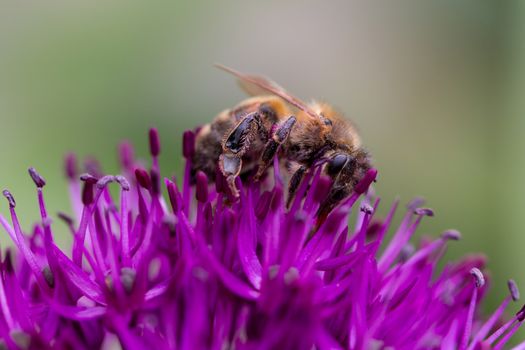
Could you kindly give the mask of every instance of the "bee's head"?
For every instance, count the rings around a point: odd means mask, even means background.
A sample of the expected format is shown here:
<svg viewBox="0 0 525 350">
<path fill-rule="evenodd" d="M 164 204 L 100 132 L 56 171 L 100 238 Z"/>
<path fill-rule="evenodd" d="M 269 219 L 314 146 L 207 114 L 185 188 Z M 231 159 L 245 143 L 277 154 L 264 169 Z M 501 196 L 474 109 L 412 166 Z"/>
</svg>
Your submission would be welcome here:
<svg viewBox="0 0 525 350">
<path fill-rule="evenodd" d="M 326 136 L 338 144 L 344 144 L 355 149 L 361 147 L 361 140 L 357 129 L 350 120 L 349 120 L 338 110 L 329 104 L 321 102 L 314 102 L 310 106 L 318 116 L 321 127 Z"/>
<path fill-rule="evenodd" d="M 354 187 L 363 177 L 371 167 L 368 155 L 364 150 L 360 149 L 350 152 L 335 152 L 330 157 L 326 165 L 326 174 L 333 179 L 334 183 L 333 188 L 349 188 L 351 192 Z"/>
<path fill-rule="evenodd" d="M 322 124 L 326 125 L 328 127 L 332 127 L 340 118 L 342 120 L 341 113 L 332 106 L 326 103 L 322 102 L 315 101 L 310 104 L 311 109 L 318 115 L 320 119 Z"/>
<path fill-rule="evenodd" d="M 325 172 L 333 181 L 331 189 L 323 203 L 322 202 L 318 212 L 318 227 L 325 220 L 328 215 L 341 201 L 349 196 L 356 189 L 356 185 L 362 180 L 371 167 L 370 161 L 366 152 L 361 149 L 351 152 L 335 152 L 330 155 L 325 167 Z"/>
</svg>

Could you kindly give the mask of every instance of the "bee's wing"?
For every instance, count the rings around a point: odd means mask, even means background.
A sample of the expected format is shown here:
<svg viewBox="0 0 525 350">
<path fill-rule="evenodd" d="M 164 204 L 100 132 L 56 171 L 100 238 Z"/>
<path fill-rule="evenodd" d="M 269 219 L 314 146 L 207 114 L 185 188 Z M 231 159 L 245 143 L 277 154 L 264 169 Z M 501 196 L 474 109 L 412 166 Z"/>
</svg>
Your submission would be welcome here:
<svg viewBox="0 0 525 350">
<path fill-rule="evenodd" d="M 254 97 L 259 96 L 263 96 L 268 94 L 268 89 L 261 88 L 260 85 L 248 81 L 243 79 L 238 78 L 237 81 L 239 87 L 248 95 Z M 252 76 L 252 78 L 259 78 L 260 80 L 260 77 L 256 77 Z M 273 92 L 272 95 L 276 95 Z"/>
<path fill-rule="evenodd" d="M 215 66 L 237 77 L 242 88 L 249 94 L 255 96 L 270 92 L 272 94 L 281 98 L 291 105 L 304 112 L 312 118 L 320 119 L 320 116 L 316 113 L 303 102 L 290 94 L 283 88 L 271 80 L 258 76 L 244 74 L 233 69 L 216 63 Z"/>
<path fill-rule="evenodd" d="M 262 88 L 259 84 L 254 83 L 244 79 L 238 78 L 237 81 L 238 86 L 249 96 L 253 97 L 262 96 L 268 95 L 269 93 L 282 99 L 295 114 L 303 110 L 301 109 L 295 104 L 281 94 L 277 94 L 277 93 L 266 88 Z M 270 84 L 274 87 L 277 87 L 275 83 L 264 78 L 259 76 L 253 76 L 253 75 L 249 78 L 258 79 L 261 83 L 264 82 Z M 306 115 L 310 116 L 309 114 Z M 282 88 L 279 89 L 282 90 Z"/>
</svg>

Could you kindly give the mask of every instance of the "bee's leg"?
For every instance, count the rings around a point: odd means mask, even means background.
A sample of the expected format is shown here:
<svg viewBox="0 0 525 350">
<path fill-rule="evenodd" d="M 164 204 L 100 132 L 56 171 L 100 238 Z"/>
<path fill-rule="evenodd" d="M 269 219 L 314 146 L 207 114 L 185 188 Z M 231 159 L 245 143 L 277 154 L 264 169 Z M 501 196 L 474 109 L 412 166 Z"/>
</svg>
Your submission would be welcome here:
<svg viewBox="0 0 525 350">
<path fill-rule="evenodd" d="M 323 224 L 330 213 L 343 199 L 349 196 L 353 192 L 348 186 L 338 187 L 332 187 L 325 200 L 321 203 L 317 213 L 317 220 L 314 231 L 316 231 Z"/>
<path fill-rule="evenodd" d="M 233 195 L 236 197 L 239 195 L 238 190 L 236 187 L 235 182 L 236 177 L 238 176 L 241 170 L 242 165 L 242 161 L 240 157 L 233 155 L 223 153 L 219 158 L 219 167 L 222 173 L 225 177 L 227 181 L 229 187 Z"/>
<path fill-rule="evenodd" d="M 316 230 L 320 227 L 332 210 L 345 198 L 350 195 L 355 185 L 352 175 L 355 168 L 355 159 L 348 154 L 336 153 L 330 159 L 326 166 L 327 175 L 331 177 L 334 181 L 332 186 L 326 198 L 321 203 L 317 213 L 317 217 Z"/>
<path fill-rule="evenodd" d="M 265 172 L 268 167 L 271 163 L 278 150 L 280 145 L 286 140 L 296 122 L 296 118 L 294 116 L 290 116 L 285 122 L 281 124 L 272 136 L 272 137 L 266 144 L 264 148 L 263 153 L 259 162 L 258 170 L 255 176 L 255 181 L 258 181 Z"/>
<path fill-rule="evenodd" d="M 286 206 L 289 208 L 304 177 L 308 168 L 305 165 L 301 166 L 295 171 L 290 180 L 288 190 L 288 194 Z"/>
<path fill-rule="evenodd" d="M 250 113 L 243 118 L 226 136 L 222 144 L 222 153 L 219 159 L 219 168 L 226 179 L 230 189 L 235 197 L 239 195 L 238 190 L 235 185 L 235 179 L 240 174 L 242 165 L 242 156 L 245 154 L 249 147 L 251 142 L 257 134 L 260 123 L 260 118 L 258 113 Z"/>
</svg>

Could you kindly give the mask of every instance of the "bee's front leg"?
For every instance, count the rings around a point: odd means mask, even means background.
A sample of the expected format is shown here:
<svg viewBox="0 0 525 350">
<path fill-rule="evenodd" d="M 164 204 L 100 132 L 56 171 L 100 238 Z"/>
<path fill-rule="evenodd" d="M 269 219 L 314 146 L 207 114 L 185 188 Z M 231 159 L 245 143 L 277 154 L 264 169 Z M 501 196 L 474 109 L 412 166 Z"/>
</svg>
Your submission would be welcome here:
<svg viewBox="0 0 525 350">
<path fill-rule="evenodd" d="M 258 170 L 255 176 L 255 181 L 259 180 L 273 160 L 278 150 L 280 145 L 286 140 L 296 122 L 296 118 L 294 116 L 290 116 L 288 119 L 281 124 L 266 144 L 264 148 L 263 153 L 259 162 Z"/>
<path fill-rule="evenodd" d="M 354 187 L 357 182 L 353 176 L 356 166 L 356 160 L 352 155 L 344 153 L 335 153 L 327 163 L 326 168 L 327 175 L 333 179 L 333 184 L 326 198 L 321 203 L 317 213 L 317 221 L 315 230 L 317 230 L 324 222 L 330 213 L 341 201 L 349 196 L 352 192 Z"/>
<path fill-rule="evenodd" d="M 255 112 L 247 115 L 239 121 L 233 129 L 227 134 L 222 143 L 222 149 L 223 151 L 219 159 L 219 168 L 226 179 L 229 187 L 232 193 L 235 197 L 238 197 L 239 193 L 235 183 L 236 177 L 240 174 L 242 166 L 242 156 L 246 153 L 250 146 L 250 144 L 256 136 L 261 123 L 259 114 Z"/>
<path fill-rule="evenodd" d="M 305 165 L 302 165 L 294 172 L 290 180 L 288 188 L 288 194 L 287 201 L 286 205 L 289 209 L 295 197 L 300 185 L 301 184 L 308 169 Z"/>
</svg>

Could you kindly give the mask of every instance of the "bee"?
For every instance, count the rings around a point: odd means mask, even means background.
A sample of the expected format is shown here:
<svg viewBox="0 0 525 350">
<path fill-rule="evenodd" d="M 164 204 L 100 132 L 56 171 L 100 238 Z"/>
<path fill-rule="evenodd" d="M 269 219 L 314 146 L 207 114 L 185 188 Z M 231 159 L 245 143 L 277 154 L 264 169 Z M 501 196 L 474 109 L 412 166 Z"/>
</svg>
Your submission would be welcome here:
<svg viewBox="0 0 525 350">
<path fill-rule="evenodd" d="M 236 76 L 244 90 L 253 96 L 241 102 L 236 106 L 223 111 L 210 123 L 203 126 L 196 132 L 193 172 L 202 171 L 207 174 L 210 179 L 214 178 L 218 166 L 234 196 L 239 196 L 235 181 L 238 176 L 255 173 L 254 180 L 259 181 L 277 156 L 289 174 L 287 206 L 291 204 L 308 170 L 320 161 L 324 161 L 322 172 L 332 179 L 332 186 L 325 200 L 321 204 L 317 214 L 318 222 L 322 222 L 338 203 L 350 195 L 356 185 L 371 167 L 369 155 L 362 146 L 360 137 L 354 125 L 330 105 L 316 101 L 306 104 L 275 83 L 263 77 L 244 74 L 222 65 L 216 66 Z"/>
</svg>

